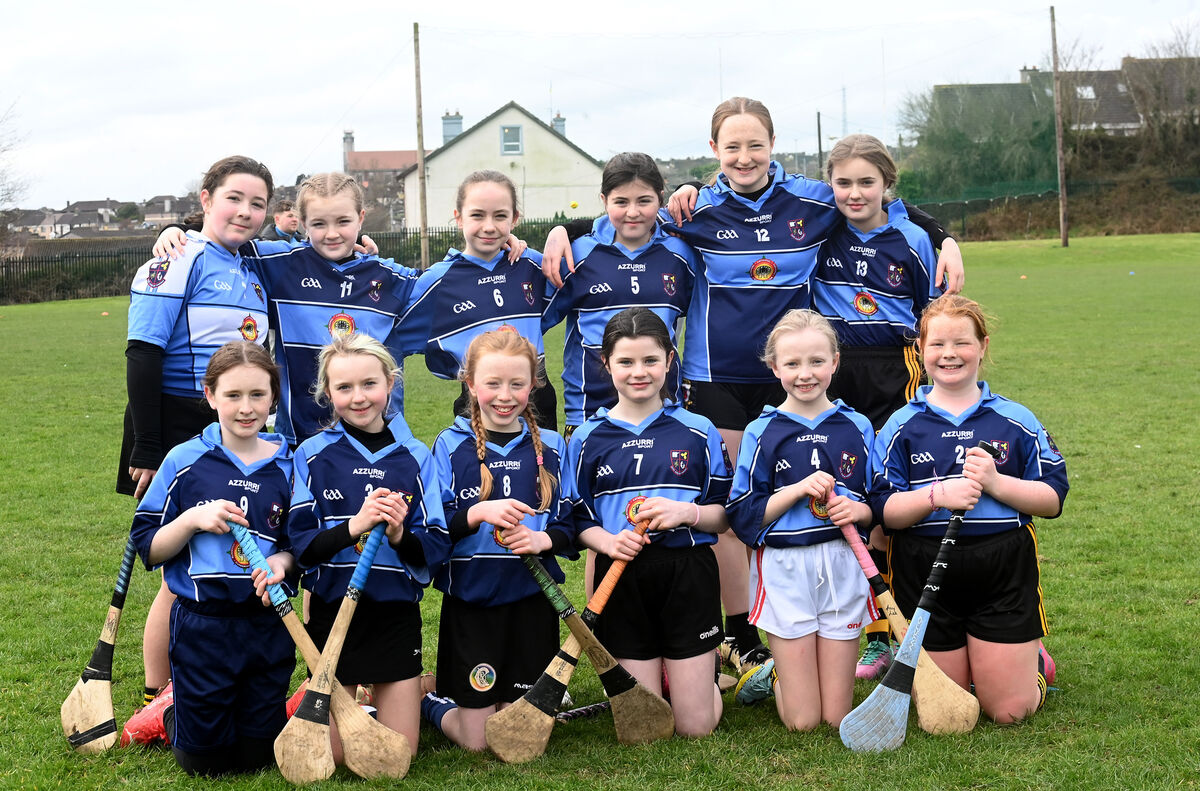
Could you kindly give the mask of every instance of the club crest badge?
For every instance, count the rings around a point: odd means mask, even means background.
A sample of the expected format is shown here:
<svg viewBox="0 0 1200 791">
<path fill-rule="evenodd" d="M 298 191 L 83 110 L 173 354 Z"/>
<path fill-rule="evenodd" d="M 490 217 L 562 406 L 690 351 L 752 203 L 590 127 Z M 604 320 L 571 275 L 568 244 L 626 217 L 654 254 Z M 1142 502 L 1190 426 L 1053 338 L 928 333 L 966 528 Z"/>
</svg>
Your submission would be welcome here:
<svg viewBox="0 0 1200 791">
<path fill-rule="evenodd" d="M 888 284 L 894 287 L 898 287 L 902 284 L 904 268 L 901 266 L 893 263 L 889 263 L 887 279 Z"/>
<path fill-rule="evenodd" d="M 778 270 L 776 263 L 769 259 L 763 258 L 755 262 L 751 267 L 750 274 L 753 280 L 761 282 L 771 281 L 776 275 Z"/>
<path fill-rule="evenodd" d="M 269 527 L 277 529 L 281 525 L 286 510 L 278 503 L 272 503 L 267 519 Z"/>
<path fill-rule="evenodd" d="M 689 450 L 670 450 L 670 467 L 672 472 L 677 475 L 683 475 L 688 468 Z"/>
<path fill-rule="evenodd" d="M 663 287 L 666 294 L 673 297 L 676 293 L 676 278 L 674 274 L 663 274 L 662 277 Z"/>
<path fill-rule="evenodd" d="M 801 219 L 788 220 L 788 225 L 790 234 L 793 239 L 798 242 L 804 240 L 806 233 L 804 229 L 804 220 Z"/>
<path fill-rule="evenodd" d="M 255 293 L 258 297 L 260 301 L 265 304 L 265 297 L 262 290 L 261 286 L 257 283 L 253 283 L 252 286 Z"/>
<path fill-rule="evenodd" d="M 335 337 L 352 334 L 356 329 L 356 324 L 354 318 L 348 314 L 341 312 L 332 316 L 327 324 L 331 337 Z"/>
<path fill-rule="evenodd" d="M 1046 432 L 1047 442 L 1050 450 L 1057 456 L 1061 458 L 1061 453 L 1057 447 L 1053 437 L 1047 430 Z M 1044 426 L 1042 431 L 1045 431 Z"/>
<path fill-rule="evenodd" d="M 153 289 L 157 289 L 165 283 L 166 278 L 170 264 L 168 259 L 163 261 L 156 261 L 150 264 L 147 279 L 147 284 Z"/>
<path fill-rule="evenodd" d="M 817 518 L 823 520 L 828 519 L 828 510 L 825 502 L 821 502 L 810 496 L 809 501 L 809 511 Z"/>
<path fill-rule="evenodd" d="M 382 281 L 378 280 L 371 280 L 367 296 L 374 302 L 379 302 L 381 298 Z"/>
<path fill-rule="evenodd" d="M 631 499 L 625 508 L 624 514 L 629 523 L 636 526 L 638 512 L 641 506 L 647 499 L 643 494 Z"/>
<path fill-rule="evenodd" d="M 486 663 L 482 663 L 475 666 L 469 673 L 468 677 L 471 688 L 479 692 L 485 692 L 491 689 L 496 682 L 496 672 L 492 666 Z"/>
<path fill-rule="evenodd" d="M 535 296 L 532 282 L 525 281 L 527 282 L 522 282 L 522 288 L 526 302 L 531 306 L 535 305 Z"/>
<path fill-rule="evenodd" d="M 259 333 L 257 323 L 253 316 L 247 314 L 239 325 L 239 331 L 244 340 L 253 342 L 258 339 Z"/>
<path fill-rule="evenodd" d="M 722 439 L 721 444 L 722 459 L 726 469 L 732 472 L 734 468 L 731 462 L 727 447 L 724 441 Z"/>
<path fill-rule="evenodd" d="M 235 565 L 243 569 L 247 568 L 251 565 L 249 560 L 244 553 L 240 544 L 235 539 L 229 551 L 230 558 Z"/>
<path fill-rule="evenodd" d="M 1009 441 L 1003 440 L 991 440 L 990 443 L 1000 454 L 996 461 L 996 465 L 1001 465 L 1007 462 L 1009 457 L 1010 445 Z"/>
<path fill-rule="evenodd" d="M 859 457 L 846 451 L 842 451 L 839 467 L 839 475 L 844 479 L 850 478 L 854 471 Z"/>
<path fill-rule="evenodd" d="M 878 305 L 872 296 L 868 293 L 864 291 L 860 291 L 855 296 L 853 303 L 855 310 L 861 314 L 869 316 L 878 312 Z"/>
</svg>

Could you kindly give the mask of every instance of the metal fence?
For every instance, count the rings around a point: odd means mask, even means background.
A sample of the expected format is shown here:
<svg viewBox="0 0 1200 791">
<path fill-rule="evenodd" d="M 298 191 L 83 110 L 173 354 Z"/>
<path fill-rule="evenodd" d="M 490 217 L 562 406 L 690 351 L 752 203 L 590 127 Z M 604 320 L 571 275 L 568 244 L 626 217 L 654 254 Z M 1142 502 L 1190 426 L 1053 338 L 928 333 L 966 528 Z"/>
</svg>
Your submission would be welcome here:
<svg viewBox="0 0 1200 791">
<path fill-rule="evenodd" d="M 40 241 L 30 245 L 25 255 L 0 259 L 0 304 L 9 304 L 126 295 L 136 271 L 150 256 L 153 239 L 143 236 L 123 239 Z M 418 229 L 409 228 L 399 231 L 369 234 L 380 248 L 380 255 L 415 268 L 420 268 L 420 238 Z M 462 238 L 456 226 L 429 228 L 429 245 L 431 262 L 441 261 L 449 247 L 462 248 Z M 539 250 L 543 247 L 547 233 L 561 219 L 522 221 L 516 233 L 532 248 Z"/>
</svg>

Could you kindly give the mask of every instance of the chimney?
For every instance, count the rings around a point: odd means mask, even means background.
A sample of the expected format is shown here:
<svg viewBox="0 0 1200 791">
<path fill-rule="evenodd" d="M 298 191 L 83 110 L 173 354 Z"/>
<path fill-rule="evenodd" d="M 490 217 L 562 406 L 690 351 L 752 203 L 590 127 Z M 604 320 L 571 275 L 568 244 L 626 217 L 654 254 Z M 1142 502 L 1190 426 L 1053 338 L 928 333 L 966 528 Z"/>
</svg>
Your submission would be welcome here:
<svg viewBox="0 0 1200 791">
<path fill-rule="evenodd" d="M 560 113 L 556 113 L 551 123 L 553 130 L 561 136 L 565 137 L 565 118 L 562 117 Z"/>
<path fill-rule="evenodd" d="M 352 129 L 344 130 L 343 141 L 343 172 L 349 173 L 350 169 L 349 164 L 349 154 L 354 152 L 354 134 Z"/>
<path fill-rule="evenodd" d="M 442 116 L 443 132 L 443 145 L 450 142 L 462 133 L 462 116 L 457 109 L 453 115 L 447 112 Z"/>
</svg>

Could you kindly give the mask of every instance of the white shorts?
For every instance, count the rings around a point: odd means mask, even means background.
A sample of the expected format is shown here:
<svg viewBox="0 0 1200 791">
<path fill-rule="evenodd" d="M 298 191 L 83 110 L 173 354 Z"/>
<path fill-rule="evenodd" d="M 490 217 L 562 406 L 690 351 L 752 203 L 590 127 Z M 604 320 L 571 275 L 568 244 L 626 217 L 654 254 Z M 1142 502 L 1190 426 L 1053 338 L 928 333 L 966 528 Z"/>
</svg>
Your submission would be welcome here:
<svg viewBox="0 0 1200 791">
<path fill-rule="evenodd" d="M 751 558 L 749 621 L 772 635 L 787 639 L 795 639 L 814 633 L 825 639 L 842 640 L 858 640 L 864 624 L 874 620 L 874 607 L 868 583 L 849 545 L 839 539 L 810 546 L 784 548 L 758 547 Z"/>
</svg>

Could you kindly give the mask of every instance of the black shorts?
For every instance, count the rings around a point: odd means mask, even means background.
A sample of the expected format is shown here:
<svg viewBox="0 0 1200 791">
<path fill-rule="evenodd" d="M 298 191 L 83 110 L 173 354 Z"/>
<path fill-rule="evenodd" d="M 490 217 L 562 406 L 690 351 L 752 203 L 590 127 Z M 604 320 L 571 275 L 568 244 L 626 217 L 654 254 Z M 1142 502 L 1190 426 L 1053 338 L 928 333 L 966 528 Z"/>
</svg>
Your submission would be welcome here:
<svg viewBox="0 0 1200 791">
<path fill-rule="evenodd" d="M 967 635 L 989 642 L 1011 644 L 1023 643 L 1043 637 L 1048 632 L 1041 592 L 1035 532 L 1031 525 L 994 535 L 959 538 L 951 552 L 942 585 L 930 614 L 929 623 L 923 646 L 930 651 L 949 651 L 965 647 Z M 941 543 L 941 538 L 916 536 L 900 530 L 891 537 L 888 554 L 892 572 L 891 581 L 896 602 L 906 617 L 911 618 Z"/>
<path fill-rule="evenodd" d="M 531 688 L 554 657 L 559 647 L 559 618 L 546 597 L 540 593 L 515 602 L 494 606 L 475 605 L 448 595 L 443 597 L 439 634 L 437 665 L 437 692 L 466 708 L 483 708 L 494 704 L 516 701 Z"/>
<path fill-rule="evenodd" d="M 686 409 L 709 419 L 717 428 L 735 431 L 744 431 L 747 425 L 760 416 L 764 407 L 782 405 L 787 395 L 778 381 L 755 383 L 707 382 L 684 380 L 685 405 Z"/>
<path fill-rule="evenodd" d="M 917 387 L 926 381 L 916 349 L 910 345 L 885 347 L 875 346 L 862 347 L 846 346 L 840 348 L 840 361 L 827 392 L 829 399 L 840 398 L 849 406 L 870 420 L 877 433 L 891 415 L 915 396 Z"/>
<path fill-rule="evenodd" d="M 419 605 L 414 602 L 378 602 L 364 597 L 360 600 L 350 625 L 335 674 L 340 682 L 346 685 L 395 682 L 416 677 L 422 672 L 422 629 Z M 309 599 L 307 630 L 316 645 L 323 649 L 342 601 L 328 603 L 312 595 Z"/>
<path fill-rule="evenodd" d="M 161 417 L 162 449 L 164 454 L 176 446 L 201 433 L 204 428 L 218 419 L 216 413 L 203 398 L 174 396 L 163 394 L 161 398 Z M 124 416 L 124 424 L 116 487 L 117 493 L 133 496 L 135 485 L 128 473 L 129 461 L 134 446 L 134 434 L 131 410 L 127 404 Z"/>
<path fill-rule="evenodd" d="M 710 545 L 691 548 L 660 548 L 650 544 L 626 567 L 596 625 L 596 635 L 614 657 L 636 660 L 661 658 L 686 659 L 714 650 L 722 642 L 720 588 L 717 561 Z M 608 556 L 596 553 L 595 580 L 601 580 L 613 561 Z"/>
<path fill-rule="evenodd" d="M 537 416 L 537 424 L 540 428 L 554 431 L 558 431 L 557 417 L 558 411 L 557 394 L 552 384 L 548 380 L 545 385 L 536 386 L 531 390 L 530 401 Z M 453 406 L 454 415 L 469 417 L 469 392 L 463 383 L 460 394 L 455 400 Z"/>
</svg>

